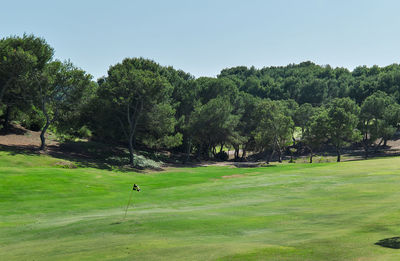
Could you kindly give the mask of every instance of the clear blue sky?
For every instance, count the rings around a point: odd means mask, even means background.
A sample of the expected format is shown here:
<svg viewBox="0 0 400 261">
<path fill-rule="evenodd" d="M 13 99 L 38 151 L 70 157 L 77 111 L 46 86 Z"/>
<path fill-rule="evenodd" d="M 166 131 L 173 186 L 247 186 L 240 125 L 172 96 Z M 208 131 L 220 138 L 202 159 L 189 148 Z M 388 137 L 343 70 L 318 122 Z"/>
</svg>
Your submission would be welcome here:
<svg viewBox="0 0 400 261">
<path fill-rule="evenodd" d="M 327 64 L 346 67 L 351 69 L 358 65 L 386 65 L 400 62 L 400 1 L 392 0 L 245 0 L 238 1 L 232 0 L 159 0 L 125 1 L 121 0 L 97 1 L 72 0 L 24 1 L 0 1 L 0 37 L 30 33 L 43 37 L 56 49 L 56 58 L 63 60 L 70 58 L 73 63 L 89 72 L 97 78 L 106 74 L 109 66 L 119 62 L 126 57 L 143 57 L 152 59 L 163 65 L 170 65 L 191 73 L 196 76 L 216 76 L 223 68 L 241 65 L 261 67 L 276 65 L 284 65 L 310 60 L 318 64 Z"/>
</svg>

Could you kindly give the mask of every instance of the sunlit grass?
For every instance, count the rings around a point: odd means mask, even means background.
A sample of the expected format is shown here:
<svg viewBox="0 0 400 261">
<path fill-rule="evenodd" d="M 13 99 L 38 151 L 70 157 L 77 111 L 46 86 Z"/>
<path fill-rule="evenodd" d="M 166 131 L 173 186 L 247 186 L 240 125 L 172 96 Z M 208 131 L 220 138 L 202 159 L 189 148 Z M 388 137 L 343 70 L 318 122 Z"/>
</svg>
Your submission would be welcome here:
<svg viewBox="0 0 400 261">
<path fill-rule="evenodd" d="M 260 168 L 209 167 L 173 169 L 167 172 L 156 172 L 147 174 L 101 170 L 88 168 L 66 169 L 56 164 L 59 160 L 44 156 L 13 155 L 3 152 L 0 156 L 0 260 L 400 260 L 400 251 L 374 245 L 379 239 L 400 236 L 400 158 L 389 158 L 355 162 L 304 164 L 289 164 Z M 126 219 L 122 219 L 132 183 L 138 183 L 143 191 L 135 194 Z"/>
</svg>

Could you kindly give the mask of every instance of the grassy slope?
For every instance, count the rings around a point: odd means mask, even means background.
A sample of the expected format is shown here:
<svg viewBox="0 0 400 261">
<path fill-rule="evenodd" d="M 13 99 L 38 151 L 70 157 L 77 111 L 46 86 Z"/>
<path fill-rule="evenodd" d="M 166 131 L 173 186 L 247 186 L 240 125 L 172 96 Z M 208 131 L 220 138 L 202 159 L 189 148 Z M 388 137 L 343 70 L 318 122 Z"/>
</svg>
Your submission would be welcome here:
<svg viewBox="0 0 400 261">
<path fill-rule="evenodd" d="M 152 174 L 121 173 L 87 168 L 65 169 L 55 166 L 57 160 L 43 156 L 15 156 L 0 152 L 0 260 L 229 260 L 400 260 L 400 251 L 374 246 L 375 242 L 381 239 L 400 235 L 400 157 L 356 162 L 313 164 L 299 164 L 253 169 L 222 167 L 187 168 Z M 125 221 L 123 211 L 133 182 L 140 184 L 143 192 L 134 194 L 134 202 Z M 230 175 L 237 175 L 232 178 L 221 178 Z"/>
</svg>

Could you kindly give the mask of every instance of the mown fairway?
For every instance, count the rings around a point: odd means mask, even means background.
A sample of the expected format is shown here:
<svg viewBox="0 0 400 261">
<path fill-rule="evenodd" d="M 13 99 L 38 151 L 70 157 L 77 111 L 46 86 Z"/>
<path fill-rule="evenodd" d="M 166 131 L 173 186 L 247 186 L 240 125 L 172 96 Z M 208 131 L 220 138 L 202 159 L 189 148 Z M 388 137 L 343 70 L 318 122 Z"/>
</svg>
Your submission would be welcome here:
<svg viewBox="0 0 400 261">
<path fill-rule="evenodd" d="M 319 164 L 299 164 L 262 168 L 205 167 L 180 169 L 150 174 L 136 174 L 93 169 L 65 169 L 55 165 L 58 160 L 42 156 L 13 156 L 2 152 L 0 156 L 0 260 L 400 260 L 400 251 L 374 245 L 378 240 L 400 235 L 400 158 L 392 158 L 354 162 Z M 134 195 L 134 202 L 129 211 L 126 220 L 122 220 L 132 183 L 138 183 L 143 191 Z"/>
</svg>

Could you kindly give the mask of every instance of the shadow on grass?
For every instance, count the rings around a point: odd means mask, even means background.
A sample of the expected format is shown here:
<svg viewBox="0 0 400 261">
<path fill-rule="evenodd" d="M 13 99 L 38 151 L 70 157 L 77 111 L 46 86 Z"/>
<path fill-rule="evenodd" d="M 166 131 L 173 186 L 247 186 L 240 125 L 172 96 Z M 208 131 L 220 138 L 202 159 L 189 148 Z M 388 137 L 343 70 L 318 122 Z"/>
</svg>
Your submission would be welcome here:
<svg viewBox="0 0 400 261">
<path fill-rule="evenodd" d="M 391 237 L 393 238 L 388 238 L 380 240 L 379 241 L 374 244 L 377 245 L 388 248 L 396 249 L 400 249 L 400 237 Z"/>
<path fill-rule="evenodd" d="M 26 155 L 39 155 L 44 154 L 62 160 L 74 162 L 75 165 L 79 167 L 85 167 L 109 170 L 116 169 L 125 172 L 134 171 L 139 172 L 143 169 L 128 167 L 124 161 L 117 159 L 123 159 L 127 157 L 127 153 L 121 148 L 116 148 L 99 143 L 93 142 L 68 142 L 57 145 L 48 145 L 45 152 L 39 151 L 37 146 L 12 145 L 14 146 L 6 145 L 0 145 L 0 150 L 5 151 L 13 155 L 17 155 L 21 154 Z"/>
<path fill-rule="evenodd" d="M 0 150 L 10 153 L 12 155 L 48 155 L 58 159 L 72 162 L 78 167 L 85 167 L 109 170 L 118 170 L 124 172 L 143 172 L 146 170 L 153 170 L 158 171 L 163 170 L 161 167 L 151 166 L 142 167 L 138 166 L 133 168 L 128 165 L 129 155 L 126 149 L 116 145 L 112 145 L 91 141 L 79 141 L 77 142 L 69 141 L 54 145 L 48 145 L 45 152 L 39 151 L 38 147 L 33 145 L 0 145 Z M 140 151 L 139 155 L 135 155 L 136 159 L 143 158 L 152 160 L 156 162 L 161 162 L 166 163 L 166 166 L 183 167 L 201 167 L 203 163 L 201 162 L 188 162 L 184 164 L 182 163 L 183 157 L 176 155 L 168 156 L 161 153 L 155 153 L 148 151 Z"/>
<path fill-rule="evenodd" d="M 72 161 L 76 163 L 80 167 L 86 167 L 104 169 L 110 170 L 116 167 L 122 167 L 120 166 L 114 166 L 113 162 L 108 162 L 107 159 L 115 155 L 121 156 L 125 153 L 121 150 L 112 148 L 103 144 L 98 143 L 94 142 L 65 142 L 60 144 L 57 146 L 48 146 L 47 150 L 47 154 L 55 158 Z"/>
<path fill-rule="evenodd" d="M 118 170 L 124 172 L 144 172 L 144 170 L 162 170 L 161 166 L 155 167 L 139 167 L 133 168 L 127 165 L 129 157 L 127 150 L 120 146 L 107 144 L 91 141 L 80 141 L 76 142 L 65 142 L 58 145 L 49 145 L 45 153 L 39 151 L 37 146 L 29 145 L 0 145 L 0 150 L 5 151 L 13 155 L 21 154 L 28 155 L 38 155 L 45 154 L 61 160 L 71 161 L 78 167 L 87 167 L 108 170 Z M 166 163 L 163 167 L 188 168 L 192 168 L 205 167 L 214 163 L 212 162 L 205 162 L 199 161 L 192 157 L 186 163 L 187 155 L 182 153 L 170 154 L 147 151 L 140 151 L 140 157 L 144 157 L 153 161 Z M 239 168 L 275 167 L 275 164 L 263 164 L 263 162 L 256 162 L 231 162 L 230 165 Z M 371 155 L 368 159 L 387 157 L 400 156 L 400 151 L 388 149 Z M 364 159 L 361 151 L 354 151 L 345 155 L 353 156 L 345 161 L 356 161 Z"/>
<path fill-rule="evenodd" d="M 41 153 L 38 153 L 37 147 L 32 145 L 33 146 L 14 146 L 4 145 L 0 145 L 0 150 L 8 152 L 9 154 L 14 156 L 15 155 L 23 154 L 24 155 L 38 155 Z"/>
<path fill-rule="evenodd" d="M 232 164 L 238 168 L 248 168 L 265 167 L 270 167 L 275 166 L 277 165 L 272 165 L 259 162 L 236 162 Z"/>
</svg>

